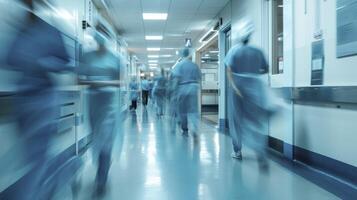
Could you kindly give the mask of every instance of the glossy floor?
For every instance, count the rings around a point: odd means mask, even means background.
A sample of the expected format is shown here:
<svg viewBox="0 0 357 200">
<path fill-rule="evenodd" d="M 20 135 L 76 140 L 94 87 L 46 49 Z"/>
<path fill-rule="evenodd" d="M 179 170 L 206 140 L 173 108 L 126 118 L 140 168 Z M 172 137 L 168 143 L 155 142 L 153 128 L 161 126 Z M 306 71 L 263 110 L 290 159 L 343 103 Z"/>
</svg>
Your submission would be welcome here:
<svg viewBox="0 0 357 200">
<path fill-rule="evenodd" d="M 113 152 L 113 162 L 111 167 L 107 193 L 103 199 L 124 200 L 199 200 L 264 199 L 314 199 L 337 199 L 337 197 L 272 161 L 269 161 L 270 169 L 268 173 L 260 173 L 254 152 L 247 148 L 244 149 L 243 161 L 238 161 L 231 158 L 231 142 L 229 136 L 217 132 L 214 126 L 201 122 L 201 135 L 199 143 L 195 144 L 192 138 L 183 138 L 179 132 L 173 134 L 169 133 L 167 119 L 157 119 L 151 109 L 146 110 L 140 109 L 135 114 L 129 113 L 117 138 Z M 93 194 L 94 186 L 95 168 L 91 159 L 91 153 L 85 155 L 86 162 L 81 179 L 82 185 L 77 199 L 91 199 Z"/>
</svg>

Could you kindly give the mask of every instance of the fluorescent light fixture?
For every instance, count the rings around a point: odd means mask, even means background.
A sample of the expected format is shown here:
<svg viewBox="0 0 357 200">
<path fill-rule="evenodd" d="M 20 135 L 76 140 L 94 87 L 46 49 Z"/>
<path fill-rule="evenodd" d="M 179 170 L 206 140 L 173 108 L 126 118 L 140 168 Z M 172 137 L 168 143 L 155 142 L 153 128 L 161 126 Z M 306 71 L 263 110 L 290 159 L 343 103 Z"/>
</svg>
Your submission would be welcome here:
<svg viewBox="0 0 357 200">
<path fill-rule="evenodd" d="M 278 5 L 279 8 L 283 8 L 285 6 L 282 5 Z"/>
<path fill-rule="evenodd" d="M 160 51 L 160 48 L 147 48 L 147 51 Z"/>
<path fill-rule="evenodd" d="M 163 40 L 163 36 L 145 36 L 145 39 L 148 40 Z"/>
<path fill-rule="evenodd" d="M 152 63 L 148 65 L 151 67 L 155 67 L 159 65 L 157 64 Z"/>
<path fill-rule="evenodd" d="M 159 58 L 159 55 L 148 55 L 148 58 Z"/>
<path fill-rule="evenodd" d="M 147 62 L 152 63 L 158 63 L 158 60 L 150 60 Z"/>
<path fill-rule="evenodd" d="M 161 55 L 160 57 L 165 58 L 169 58 L 173 56 L 171 55 Z"/>
<path fill-rule="evenodd" d="M 207 42 L 212 39 L 212 38 L 216 36 L 217 31 L 215 30 L 213 29 L 215 28 L 212 28 L 202 36 L 199 40 L 200 43 Z"/>
<path fill-rule="evenodd" d="M 143 19 L 146 20 L 167 20 L 167 18 L 168 14 L 166 13 L 143 13 Z"/>
<path fill-rule="evenodd" d="M 214 40 L 217 35 L 218 37 L 218 32 L 216 31 L 214 35 L 207 41 L 200 46 L 196 51 L 200 51 L 204 48 L 206 44 L 211 42 L 212 40 L 213 42 L 213 38 Z"/>
<path fill-rule="evenodd" d="M 60 10 L 55 10 L 55 12 L 57 16 L 66 20 L 74 20 L 75 18 L 75 16 L 71 13 L 69 11 L 62 9 L 58 9 Z"/>
</svg>

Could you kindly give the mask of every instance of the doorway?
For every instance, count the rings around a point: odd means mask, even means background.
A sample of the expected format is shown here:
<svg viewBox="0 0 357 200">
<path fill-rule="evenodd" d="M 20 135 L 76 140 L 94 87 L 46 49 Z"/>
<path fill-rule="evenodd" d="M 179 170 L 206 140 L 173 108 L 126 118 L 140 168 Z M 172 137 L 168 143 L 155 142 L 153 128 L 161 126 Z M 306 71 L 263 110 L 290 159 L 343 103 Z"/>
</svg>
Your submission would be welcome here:
<svg viewBox="0 0 357 200">
<path fill-rule="evenodd" d="M 219 76 L 218 70 L 219 68 L 219 54 L 218 41 L 218 37 L 216 37 L 210 42 L 201 50 L 199 55 L 200 57 L 200 66 L 202 74 L 202 78 L 201 101 L 201 112 L 202 118 L 206 120 L 215 124 L 218 124 L 219 119 L 218 115 L 219 105 L 219 82 L 218 84 Z"/>
</svg>

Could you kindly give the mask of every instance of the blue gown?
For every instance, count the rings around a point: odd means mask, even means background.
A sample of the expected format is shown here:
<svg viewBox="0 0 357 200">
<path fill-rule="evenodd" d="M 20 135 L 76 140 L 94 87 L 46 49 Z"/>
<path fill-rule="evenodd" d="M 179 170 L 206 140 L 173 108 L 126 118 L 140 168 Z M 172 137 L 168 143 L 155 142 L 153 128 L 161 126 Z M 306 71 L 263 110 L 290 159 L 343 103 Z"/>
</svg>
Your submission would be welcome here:
<svg viewBox="0 0 357 200">
<path fill-rule="evenodd" d="M 49 146 L 51 140 L 57 132 L 57 120 L 59 116 L 59 110 L 60 94 L 56 89 L 55 81 L 50 77 L 55 74 L 72 69 L 66 66 L 70 58 L 65 48 L 61 33 L 54 27 L 48 24 L 41 19 L 34 15 L 29 13 L 29 21 L 16 38 L 10 48 L 8 53 L 7 60 L 10 70 L 21 72 L 21 76 L 17 84 L 17 88 L 15 100 L 15 112 L 19 130 L 19 136 L 23 142 L 24 155 L 28 165 L 33 164 L 33 171 L 23 183 L 22 190 L 15 193 L 17 199 L 30 199 L 45 198 L 47 190 L 43 184 L 45 180 L 44 174 L 50 158 L 47 153 Z"/>
<path fill-rule="evenodd" d="M 134 82 L 130 82 L 129 87 L 130 90 L 129 95 L 129 99 L 132 101 L 136 100 L 135 101 L 139 98 L 139 88 L 138 83 Z"/>
<path fill-rule="evenodd" d="M 96 179 L 98 186 L 103 187 L 106 183 L 111 161 L 111 155 L 113 144 L 118 127 L 119 112 L 119 88 L 112 86 L 90 86 L 89 91 L 89 115 L 92 132 L 93 154 L 98 166 L 97 176 Z M 93 74 L 89 74 L 88 80 L 93 81 L 110 81 L 119 80 L 120 76 L 120 59 L 107 50 L 104 52 L 99 53 L 95 51 L 88 53 L 83 56 L 83 65 L 103 71 L 107 70 L 113 73 Z"/>
<path fill-rule="evenodd" d="M 155 81 L 153 89 L 153 96 L 155 100 L 156 105 L 157 115 L 160 116 L 164 114 L 164 110 L 166 97 L 166 81 L 165 77 L 161 76 L 155 80 Z"/>
<path fill-rule="evenodd" d="M 263 54 L 259 49 L 253 47 L 236 45 L 230 50 L 225 60 L 226 66 L 231 68 L 232 74 L 232 80 L 229 84 L 228 99 L 228 111 L 229 131 L 232 138 L 233 147 L 235 152 L 241 151 L 242 145 L 242 141 L 245 141 L 248 145 L 252 146 L 255 150 L 259 151 L 261 156 L 264 156 L 266 143 L 266 137 L 264 136 L 269 115 L 274 111 L 274 107 L 269 99 L 269 91 L 267 83 L 264 79 L 264 75 L 268 70 L 268 66 Z M 241 96 L 232 88 L 234 84 L 239 91 Z"/>
<path fill-rule="evenodd" d="M 187 133 L 189 129 L 189 125 L 193 134 L 198 134 L 199 126 L 199 96 L 201 77 L 201 72 L 199 68 L 196 64 L 191 61 L 187 59 L 184 59 L 176 65 L 172 71 L 172 76 L 178 79 L 178 83 L 177 92 L 178 114 L 180 117 L 182 132 Z"/>
</svg>

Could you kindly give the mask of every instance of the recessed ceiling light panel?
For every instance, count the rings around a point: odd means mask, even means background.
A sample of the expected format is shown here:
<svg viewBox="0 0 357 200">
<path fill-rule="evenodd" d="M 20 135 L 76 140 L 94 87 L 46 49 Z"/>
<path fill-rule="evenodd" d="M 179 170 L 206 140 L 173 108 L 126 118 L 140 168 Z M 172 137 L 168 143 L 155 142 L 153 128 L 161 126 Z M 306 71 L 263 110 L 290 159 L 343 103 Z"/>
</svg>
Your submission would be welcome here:
<svg viewBox="0 0 357 200">
<path fill-rule="evenodd" d="M 163 36 L 145 36 L 145 39 L 148 40 L 163 40 Z"/>
<path fill-rule="evenodd" d="M 148 58 L 159 58 L 159 55 L 148 55 Z"/>
<path fill-rule="evenodd" d="M 143 13 L 143 19 L 146 20 L 167 20 L 167 18 L 168 14 L 166 13 Z"/>
<path fill-rule="evenodd" d="M 160 48 L 147 48 L 147 51 L 160 51 Z"/>
<path fill-rule="evenodd" d="M 160 57 L 165 58 L 169 58 L 173 56 L 171 55 L 161 55 Z"/>
</svg>

